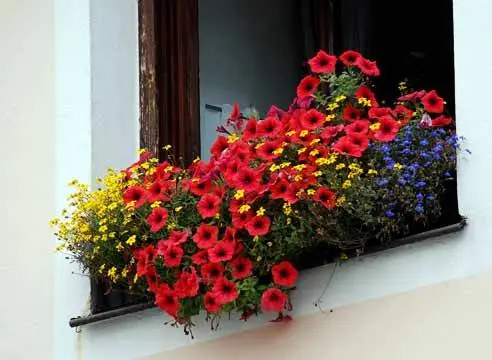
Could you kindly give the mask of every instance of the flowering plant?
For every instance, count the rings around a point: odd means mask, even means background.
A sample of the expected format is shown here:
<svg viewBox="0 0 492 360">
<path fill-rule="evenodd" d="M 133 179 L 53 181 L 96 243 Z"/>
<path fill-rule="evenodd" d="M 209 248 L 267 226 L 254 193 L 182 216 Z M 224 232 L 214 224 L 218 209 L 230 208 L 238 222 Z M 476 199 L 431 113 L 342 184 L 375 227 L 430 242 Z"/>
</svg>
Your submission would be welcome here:
<svg viewBox="0 0 492 360">
<path fill-rule="evenodd" d="M 135 291 L 152 296 L 158 306 L 188 331 L 192 325 L 192 317 L 205 310 L 214 325 L 222 313 L 239 312 L 244 320 L 260 310 L 279 313 L 278 321 L 291 319 L 284 313 L 292 308 L 288 295 L 297 283 L 298 272 L 294 264 L 305 250 L 323 243 L 340 250 L 362 249 L 370 238 L 386 242 L 409 231 L 409 224 L 425 223 L 437 218 L 441 211 L 439 202 L 445 180 L 454 169 L 459 142 L 452 126 L 452 119 L 444 113 L 444 100 L 434 91 L 409 92 L 404 84 L 400 84 L 402 95 L 393 106 L 383 106 L 371 88 L 369 80 L 380 72 L 376 64 L 354 51 L 347 51 L 338 58 L 321 51 L 309 61 L 311 73 L 299 82 L 296 99 L 286 112 L 273 106 L 264 119 L 245 118 L 236 107 L 211 148 L 211 161 L 195 160 L 187 169 L 174 164 L 171 156 L 162 163 L 143 150 L 140 160 L 120 173 L 112 171 L 103 181 L 105 187 L 92 192 L 80 184 L 64 221 L 57 223 L 61 247 L 71 252 L 89 271 L 114 283 L 125 282 Z"/>
</svg>

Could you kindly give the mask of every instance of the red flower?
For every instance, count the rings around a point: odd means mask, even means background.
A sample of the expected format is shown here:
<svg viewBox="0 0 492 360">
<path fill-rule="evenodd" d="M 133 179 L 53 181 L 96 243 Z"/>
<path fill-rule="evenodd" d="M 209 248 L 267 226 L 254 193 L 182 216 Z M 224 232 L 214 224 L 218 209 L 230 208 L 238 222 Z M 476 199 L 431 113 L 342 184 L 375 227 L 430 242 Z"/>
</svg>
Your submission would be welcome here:
<svg viewBox="0 0 492 360">
<path fill-rule="evenodd" d="M 373 134 L 374 139 L 383 142 L 389 142 L 393 140 L 397 135 L 399 130 L 399 126 L 398 122 L 393 119 L 392 117 L 388 116 L 383 116 L 379 121 L 380 125 L 378 130 L 376 130 Z"/>
<path fill-rule="evenodd" d="M 255 216 L 246 224 L 246 228 L 248 232 L 251 236 L 262 236 L 268 234 L 268 233 L 270 229 L 271 221 L 269 217 L 265 216 Z"/>
<path fill-rule="evenodd" d="M 258 122 L 257 127 L 257 136 L 260 137 L 273 137 L 277 135 L 282 129 L 282 124 L 280 121 L 273 117 L 267 117 L 267 118 Z"/>
<path fill-rule="evenodd" d="M 204 307 L 207 312 L 215 314 L 220 312 L 221 310 L 221 305 L 217 300 L 216 295 L 212 292 L 207 292 L 204 297 Z"/>
<path fill-rule="evenodd" d="M 226 137 L 222 136 L 218 136 L 216 140 L 213 144 L 211 148 L 211 154 L 216 158 L 220 158 L 220 157 L 223 152 L 223 151 L 227 149 L 229 145 Z"/>
<path fill-rule="evenodd" d="M 333 150 L 340 153 L 352 156 L 353 157 L 361 157 L 362 155 L 362 150 L 355 144 L 354 144 L 348 136 L 344 136 L 339 139 L 333 146 Z"/>
<path fill-rule="evenodd" d="M 334 56 L 327 54 L 324 50 L 320 50 L 313 58 L 308 61 L 312 72 L 315 73 L 330 73 L 334 71 L 336 66 L 337 58 Z"/>
<path fill-rule="evenodd" d="M 235 279 L 240 280 L 248 277 L 252 275 L 253 269 L 253 262 L 249 259 L 242 257 L 237 257 L 229 263 L 232 269 L 232 275 Z"/>
<path fill-rule="evenodd" d="M 155 258 L 157 252 L 153 245 L 149 245 L 143 249 L 139 249 L 134 252 L 134 256 L 137 261 L 137 276 L 144 276 L 148 274 L 149 268 L 152 264 Z"/>
<path fill-rule="evenodd" d="M 343 115 L 344 120 L 349 122 L 354 121 L 360 118 L 361 113 L 360 109 L 354 107 L 350 105 L 347 105 L 344 110 Z"/>
<path fill-rule="evenodd" d="M 149 215 L 147 218 L 147 223 L 151 226 L 150 230 L 155 233 L 156 232 L 160 231 L 165 225 L 167 220 L 168 214 L 168 210 L 164 208 L 155 208 Z"/>
<path fill-rule="evenodd" d="M 213 248 L 209 248 L 208 251 L 208 255 L 211 262 L 216 263 L 223 262 L 231 260 L 234 254 L 235 247 L 233 243 L 227 242 L 218 242 Z"/>
<path fill-rule="evenodd" d="M 226 227 L 226 229 L 223 237 L 222 240 L 224 242 L 234 243 L 235 241 L 236 230 L 234 228 L 230 227 Z"/>
<path fill-rule="evenodd" d="M 253 217 L 253 213 L 250 209 L 250 211 L 244 212 L 243 213 L 237 212 L 233 212 L 232 215 L 232 223 L 235 228 L 240 229 L 244 228 L 249 222 Z"/>
<path fill-rule="evenodd" d="M 423 90 L 419 91 L 408 94 L 402 96 L 397 99 L 399 101 L 405 101 L 420 102 L 422 98 L 425 94 L 425 92 L 426 91 Z"/>
<path fill-rule="evenodd" d="M 261 306 L 264 311 L 269 312 L 281 312 L 285 307 L 287 303 L 288 299 L 287 295 L 279 289 L 275 288 L 269 288 L 262 293 L 261 300 Z"/>
<path fill-rule="evenodd" d="M 178 313 L 180 309 L 180 303 L 178 298 L 173 290 L 166 284 L 161 284 L 157 290 L 155 297 L 155 303 L 159 308 L 168 313 L 172 317 L 176 318 Z"/>
<path fill-rule="evenodd" d="M 294 266 L 289 261 L 283 261 L 273 266 L 272 269 L 273 280 L 275 284 L 279 286 L 292 287 L 296 284 L 298 277 L 298 272 Z"/>
<path fill-rule="evenodd" d="M 361 152 L 364 152 L 368 147 L 369 143 L 369 139 L 366 134 L 358 133 L 352 133 L 348 134 L 348 139 L 354 144 L 358 146 Z"/>
<path fill-rule="evenodd" d="M 402 105 L 397 105 L 394 110 L 397 119 L 400 121 L 402 125 L 404 125 L 408 124 L 411 119 L 413 115 L 413 111 Z"/>
<path fill-rule="evenodd" d="M 256 138 L 257 134 L 257 120 L 253 118 L 253 119 L 248 120 L 244 131 L 242 135 L 242 140 L 246 141 L 253 140 Z"/>
<path fill-rule="evenodd" d="M 343 53 L 339 57 L 343 64 L 348 67 L 356 65 L 357 62 L 362 56 L 359 52 L 350 50 L 348 50 Z"/>
<path fill-rule="evenodd" d="M 258 156 L 262 159 L 266 161 L 270 161 L 280 156 L 280 154 L 276 154 L 275 151 L 276 150 L 280 147 L 281 147 L 282 142 L 277 140 L 275 141 L 268 141 L 263 144 L 257 151 Z"/>
<path fill-rule="evenodd" d="M 209 261 L 208 258 L 208 251 L 206 250 L 201 250 L 193 255 L 191 258 L 192 262 L 197 265 L 201 265 L 205 264 Z"/>
<path fill-rule="evenodd" d="M 312 76 L 307 76 L 302 79 L 297 88 L 297 97 L 300 98 L 313 95 L 316 91 L 320 83 L 320 79 L 316 77 Z"/>
<path fill-rule="evenodd" d="M 194 195 L 201 196 L 206 194 L 210 192 L 212 187 L 212 186 L 211 182 L 207 180 L 205 181 L 200 180 L 196 179 L 199 181 L 196 181 L 192 180 L 190 186 L 190 190 Z"/>
<path fill-rule="evenodd" d="M 370 122 L 367 120 L 356 120 L 351 124 L 346 126 L 344 131 L 348 134 L 366 134 L 369 130 Z"/>
<path fill-rule="evenodd" d="M 355 95 L 357 99 L 364 98 L 370 100 L 371 104 L 371 106 L 376 107 L 378 106 L 378 103 L 374 93 L 370 90 L 370 88 L 365 85 L 362 85 L 356 90 Z"/>
<path fill-rule="evenodd" d="M 185 230 L 183 231 L 173 231 L 169 234 L 169 238 L 168 240 L 170 244 L 178 245 L 186 242 L 190 234 L 190 232 L 189 230 Z"/>
<path fill-rule="evenodd" d="M 237 188 L 242 189 L 248 192 L 255 192 L 259 190 L 260 184 L 260 177 L 258 172 L 248 167 L 241 167 L 237 173 L 235 177 L 235 183 Z"/>
<path fill-rule="evenodd" d="M 157 180 L 151 186 L 148 190 L 148 199 L 150 202 L 161 201 L 167 201 L 170 199 L 169 196 L 165 195 L 164 192 L 168 188 L 161 181 Z"/>
<path fill-rule="evenodd" d="M 304 129 L 313 130 L 322 126 L 325 120 L 325 118 L 324 114 L 315 109 L 310 109 L 301 115 L 300 120 L 301 125 Z"/>
<path fill-rule="evenodd" d="M 326 208 L 331 209 L 335 207 L 336 203 L 336 197 L 335 193 L 326 187 L 322 187 L 318 188 L 314 195 L 314 200 L 324 205 Z"/>
<path fill-rule="evenodd" d="M 217 302 L 222 305 L 235 301 L 239 295 L 239 293 L 234 282 L 230 281 L 223 277 L 216 281 L 212 289 L 212 292 L 216 298 Z"/>
<path fill-rule="evenodd" d="M 290 183 L 285 179 L 280 179 L 270 188 L 271 194 L 271 198 L 274 199 L 284 199 L 287 195 Z"/>
<path fill-rule="evenodd" d="M 210 194 L 205 194 L 200 200 L 197 204 L 196 207 L 199 213 L 203 219 L 209 218 L 213 217 L 219 213 L 220 206 L 221 200 L 218 196 Z"/>
<path fill-rule="evenodd" d="M 123 193 L 123 199 L 125 203 L 125 204 L 129 204 L 130 202 L 134 202 L 135 209 L 136 208 L 138 208 L 145 204 L 147 200 L 147 193 L 145 189 L 143 187 L 139 186 L 133 186 L 129 188 Z"/>
<path fill-rule="evenodd" d="M 217 241 L 218 237 L 218 228 L 215 226 L 207 224 L 201 224 L 197 229 L 196 233 L 193 237 L 193 241 L 197 244 L 198 248 L 203 249 L 207 249 L 215 245 Z"/>
<path fill-rule="evenodd" d="M 343 125 L 338 125 L 336 126 L 328 126 L 321 132 L 320 137 L 326 142 L 324 143 L 329 143 L 335 135 L 336 135 L 345 128 L 344 127 Z"/>
<path fill-rule="evenodd" d="M 368 114 L 370 119 L 376 119 L 380 117 L 391 115 L 392 116 L 394 115 L 392 109 L 391 109 L 387 107 L 374 107 L 369 110 Z"/>
<path fill-rule="evenodd" d="M 380 71 L 375 61 L 371 61 L 360 56 L 356 62 L 357 67 L 358 66 L 362 73 L 368 76 L 378 76 L 380 75 Z"/>
<path fill-rule="evenodd" d="M 222 278 L 225 271 L 224 267 L 220 264 L 216 263 L 207 263 L 201 267 L 201 274 L 204 280 L 209 284 L 214 284 L 217 279 Z"/>
<path fill-rule="evenodd" d="M 444 110 L 444 100 L 440 97 L 437 94 L 435 90 L 432 90 L 424 96 L 422 98 L 422 103 L 424 106 L 425 111 L 426 111 L 430 113 L 442 113 Z"/>
<path fill-rule="evenodd" d="M 181 263 L 181 262 L 183 255 L 183 250 L 178 246 L 169 246 L 164 252 L 164 262 L 165 266 L 169 268 L 178 267 Z"/>
<path fill-rule="evenodd" d="M 199 280 L 195 270 L 192 266 L 190 271 L 185 271 L 181 272 L 180 276 L 174 285 L 175 292 L 178 298 L 190 298 L 195 296 L 198 294 L 199 286 Z"/>
<path fill-rule="evenodd" d="M 432 122 L 431 126 L 434 127 L 442 127 L 450 125 L 452 122 L 453 121 L 452 118 L 441 115 L 442 116 L 436 117 L 436 118 L 432 120 Z"/>
</svg>

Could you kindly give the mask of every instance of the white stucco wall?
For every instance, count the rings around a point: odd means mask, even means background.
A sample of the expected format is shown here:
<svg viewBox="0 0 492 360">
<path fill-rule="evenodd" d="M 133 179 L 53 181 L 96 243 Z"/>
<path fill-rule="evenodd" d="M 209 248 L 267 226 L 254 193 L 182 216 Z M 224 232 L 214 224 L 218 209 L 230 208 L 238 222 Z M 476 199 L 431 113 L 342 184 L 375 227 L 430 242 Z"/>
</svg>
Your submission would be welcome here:
<svg viewBox="0 0 492 360">
<path fill-rule="evenodd" d="M 71 272 L 77 270 L 61 256 L 54 257 L 52 250 L 54 243 L 45 224 L 56 208 L 63 207 L 67 188 L 63 185 L 75 176 L 87 182 L 108 166 L 119 166 L 132 159 L 138 138 L 137 101 L 137 73 L 136 0 L 46 0 L 31 2 L 17 0 L 0 2 L 0 33 L 3 54 L 0 63 L 5 70 L 0 87 L 0 152 L 2 156 L 1 199 L 7 200 L 1 214 L 4 244 L 0 257 L 0 278 L 4 290 L 16 295 L 1 297 L 0 359 L 30 359 L 35 358 L 65 360 L 134 359 L 191 344 L 191 340 L 180 331 L 163 325 L 165 318 L 158 310 L 151 310 L 84 327 L 77 333 L 68 327 L 68 319 L 87 310 L 89 285 L 86 278 Z M 336 307 L 486 272 L 491 269 L 492 233 L 486 218 L 492 209 L 492 189 L 488 186 L 491 160 L 488 135 L 492 132 L 492 123 L 487 119 L 488 85 L 492 80 L 492 63 L 485 61 L 492 52 L 492 43 L 485 38 L 492 30 L 492 3 L 487 0 L 455 0 L 455 45 L 457 120 L 459 131 L 467 137 L 474 156 L 459 163 L 459 191 L 461 212 L 470 217 L 470 226 L 461 233 L 368 256 L 348 262 L 338 270 L 321 303 L 325 307 Z M 304 272 L 294 299 L 295 316 L 316 313 L 313 303 L 318 299 L 332 271 L 330 266 Z M 245 323 L 224 320 L 222 331 L 211 333 L 206 325 L 198 326 L 194 343 L 220 337 L 239 330 L 264 325 L 264 318 Z"/>
</svg>

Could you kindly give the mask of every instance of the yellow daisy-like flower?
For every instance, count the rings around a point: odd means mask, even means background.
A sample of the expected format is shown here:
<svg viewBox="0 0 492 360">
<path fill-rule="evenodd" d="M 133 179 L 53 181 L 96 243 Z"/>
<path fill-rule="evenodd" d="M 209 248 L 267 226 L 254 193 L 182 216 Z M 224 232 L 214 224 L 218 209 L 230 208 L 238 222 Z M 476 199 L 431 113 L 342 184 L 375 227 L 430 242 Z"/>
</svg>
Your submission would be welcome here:
<svg viewBox="0 0 492 360">
<path fill-rule="evenodd" d="M 239 137 L 236 133 L 232 133 L 234 134 L 229 135 L 227 141 L 227 142 L 232 144 L 232 143 L 236 142 L 239 138 Z"/>
<path fill-rule="evenodd" d="M 381 125 L 379 122 L 377 122 L 375 123 L 371 125 L 370 124 L 370 128 L 373 132 L 374 131 L 380 130 L 379 129 Z"/>
<path fill-rule="evenodd" d="M 342 185 L 342 188 L 347 189 L 351 187 L 352 185 L 352 184 L 350 180 L 346 180 Z"/>
<path fill-rule="evenodd" d="M 166 145 L 162 148 L 167 151 L 171 149 L 172 147 L 172 146 L 168 144 L 169 145 Z"/>
<path fill-rule="evenodd" d="M 309 131 L 307 130 L 302 130 L 299 135 L 300 137 L 304 137 L 308 135 L 309 133 Z"/>
<path fill-rule="evenodd" d="M 341 96 L 337 96 L 335 99 L 335 102 L 340 102 L 345 100 L 346 98 L 346 96 L 344 95 L 339 95 Z"/>
<path fill-rule="evenodd" d="M 313 172 L 313 176 L 318 177 L 322 175 L 322 172 L 320 171 L 315 171 L 317 172 Z"/>
<path fill-rule="evenodd" d="M 308 195 L 311 196 L 315 194 L 316 192 L 316 190 L 312 189 L 308 189 L 307 192 Z"/>
<path fill-rule="evenodd" d="M 201 160 L 199 156 L 197 156 L 193 161 L 194 164 L 200 161 Z"/>
<path fill-rule="evenodd" d="M 336 170 L 340 170 L 345 168 L 347 166 L 343 163 L 340 163 L 336 165 L 335 168 Z"/>
<path fill-rule="evenodd" d="M 367 173 L 369 175 L 376 175 L 379 173 L 374 169 L 369 169 Z"/>
<path fill-rule="evenodd" d="M 346 200 L 345 196 L 341 196 L 337 198 L 336 202 L 336 206 L 343 206 L 343 204 L 344 204 Z"/>
<path fill-rule="evenodd" d="M 288 216 L 292 213 L 292 209 L 290 204 L 288 203 L 284 203 L 283 206 L 283 213 Z"/>
<path fill-rule="evenodd" d="M 248 212 L 251 208 L 251 206 L 247 204 L 242 205 L 239 209 L 239 213 L 243 213 Z"/>
<path fill-rule="evenodd" d="M 284 149 L 282 148 L 279 148 L 275 149 L 272 153 L 275 155 L 281 155 L 283 153 Z"/>
<path fill-rule="evenodd" d="M 338 108 L 339 106 L 339 104 L 337 103 L 330 103 L 329 105 L 328 103 L 327 110 L 332 111 Z"/>
<path fill-rule="evenodd" d="M 130 236 L 126 241 L 126 245 L 127 244 L 131 246 L 135 245 L 136 241 L 136 235 L 134 235 Z"/>
<path fill-rule="evenodd" d="M 274 164 L 272 164 L 269 169 L 272 173 L 273 172 L 280 170 L 282 168 L 278 165 Z"/>
<path fill-rule="evenodd" d="M 238 200 L 242 199 L 245 195 L 245 190 L 243 189 L 238 189 L 234 195 L 234 197 L 237 201 Z"/>
<path fill-rule="evenodd" d="M 313 150 L 309 153 L 309 155 L 314 157 L 315 156 L 319 155 L 319 150 L 315 149 Z"/>
<path fill-rule="evenodd" d="M 293 167 L 296 171 L 301 171 L 307 166 L 304 164 L 300 164 Z"/>
<path fill-rule="evenodd" d="M 265 211 L 267 211 L 262 207 L 261 207 L 256 211 L 256 215 L 259 216 L 263 216 L 265 215 Z"/>
<path fill-rule="evenodd" d="M 301 148 L 297 150 L 297 154 L 301 154 L 305 152 L 307 149 L 308 148 L 305 147 Z"/>
<path fill-rule="evenodd" d="M 121 242 L 118 242 L 118 243 L 115 248 L 116 248 L 117 251 L 120 252 L 124 250 L 124 247 Z"/>
<path fill-rule="evenodd" d="M 280 166 L 282 169 L 290 166 L 292 164 L 289 162 L 284 162 L 280 164 Z"/>
<path fill-rule="evenodd" d="M 183 208 L 183 206 L 179 206 L 174 209 L 176 213 L 179 213 Z"/>
<path fill-rule="evenodd" d="M 293 136 L 297 133 L 296 132 L 295 130 L 292 130 L 285 133 L 285 135 L 289 137 Z"/>
<path fill-rule="evenodd" d="M 314 139 L 310 142 L 310 146 L 314 145 L 320 142 L 322 140 L 318 138 L 316 138 Z"/>
<path fill-rule="evenodd" d="M 404 166 L 403 165 L 399 163 L 395 163 L 393 167 L 395 168 L 393 169 L 399 170 L 403 169 Z"/>
<path fill-rule="evenodd" d="M 326 116 L 325 120 L 326 122 L 330 122 L 334 119 L 335 119 L 336 116 L 334 114 L 330 114 Z"/>
</svg>

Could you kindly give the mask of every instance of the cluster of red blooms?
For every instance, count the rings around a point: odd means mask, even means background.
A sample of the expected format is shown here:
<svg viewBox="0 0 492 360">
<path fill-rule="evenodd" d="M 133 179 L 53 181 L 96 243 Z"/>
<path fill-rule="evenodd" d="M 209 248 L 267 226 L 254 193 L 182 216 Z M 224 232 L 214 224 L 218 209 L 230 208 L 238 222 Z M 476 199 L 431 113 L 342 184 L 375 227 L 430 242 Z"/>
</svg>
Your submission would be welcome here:
<svg viewBox="0 0 492 360">
<path fill-rule="evenodd" d="M 212 314 L 218 314 L 226 305 L 236 302 L 241 295 L 238 283 L 254 275 L 257 263 L 263 260 L 253 256 L 245 244 L 245 239 L 269 239 L 275 217 L 283 208 L 270 206 L 274 202 L 290 206 L 300 201 L 311 201 L 331 210 L 336 206 L 337 192 L 326 184 L 320 183 L 317 174 L 329 156 L 361 157 L 371 142 L 390 142 L 396 137 L 400 128 L 411 120 L 414 110 L 401 104 L 394 108 L 380 107 L 375 95 L 367 85 L 361 84 L 353 94 L 331 99 L 327 109 L 311 104 L 321 82 L 319 75 L 333 73 L 340 62 L 347 68 L 357 69 L 365 76 L 378 76 L 380 72 L 375 62 L 366 59 L 356 51 L 347 51 L 338 58 L 321 51 L 309 63 L 313 74 L 302 79 L 297 89 L 297 99 L 287 112 L 273 106 L 264 120 L 243 118 L 236 106 L 230 117 L 228 133 L 218 137 L 211 148 L 211 161 L 197 161 L 185 170 L 164 162 L 158 165 L 154 173 L 145 177 L 141 184 L 129 186 L 124 193 L 124 201 L 136 208 L 147 207 L 146 221 L 151 234 L 162 234 L 165 238 L 135 251 L 137 276 L 145 278 L 158 306 L 173 317 L 179 319 L 184 299 L 193 298 L 200 299 L 203 309 Z M 281 312 L 290 308 L 287 290 L 295 286 L 299 273 L 289 261 L 268 265 L 272 281 L 260 295 L 260 305 L 263 311 Z M 168 229 L 168 216 L 176 210 L 168 205 L 175 195 L 184 191 L 196 200 L 194 209 L 202 219 L 200 224 L 190 229 L 176 223 Z M 410 94 L 398 100 L 405 102 L 421 102 L 426 112 L 435 114 L 443 112 L 443 101 L 435 91 Z M 432 120 L 431 126 L 443 126 L 450 123 L 448 118 L 441 116 Z M 159 274 L 157 263 L 162 264 L 171 281 L 164 282 Z M 146 155 L 136 165 L 148 160 Z M 133 176 L 129 167 L 127 177 Z M 159 206 L 149 206 L 158 201 Z M 259 304 L 251 304 L 252 310 Z"/>
</svg>

